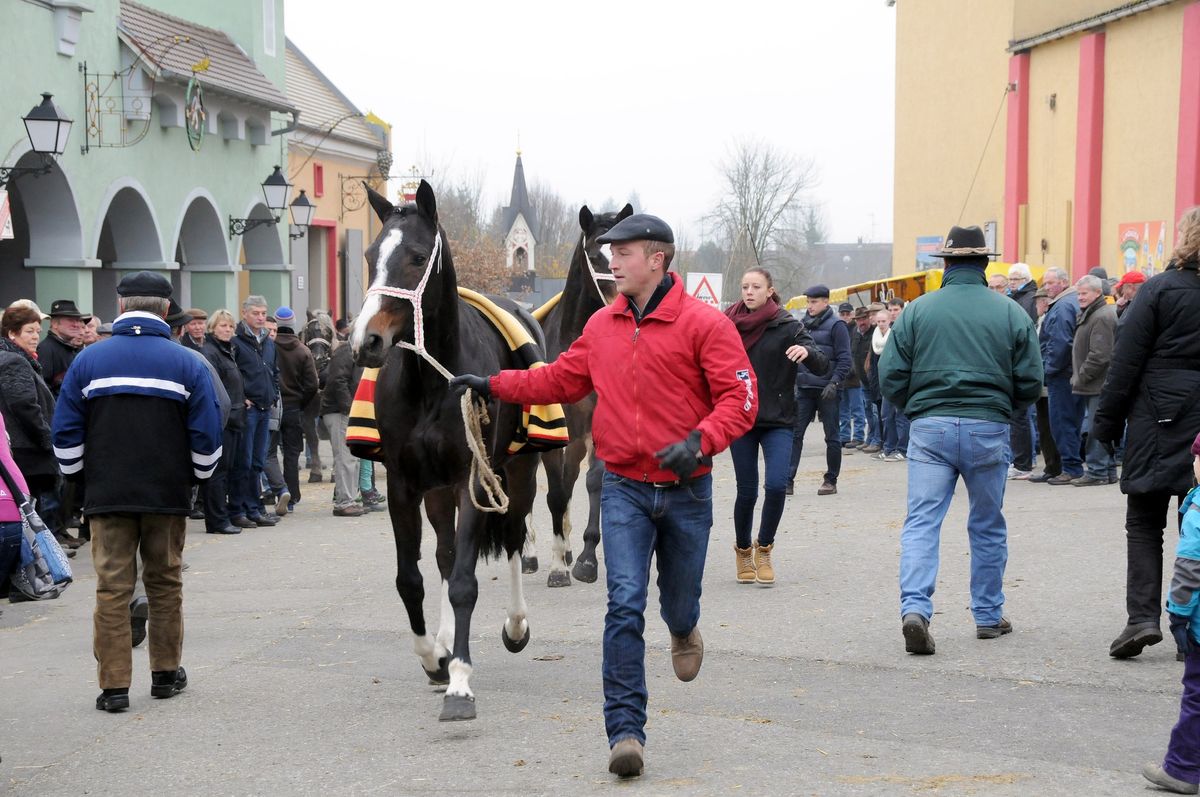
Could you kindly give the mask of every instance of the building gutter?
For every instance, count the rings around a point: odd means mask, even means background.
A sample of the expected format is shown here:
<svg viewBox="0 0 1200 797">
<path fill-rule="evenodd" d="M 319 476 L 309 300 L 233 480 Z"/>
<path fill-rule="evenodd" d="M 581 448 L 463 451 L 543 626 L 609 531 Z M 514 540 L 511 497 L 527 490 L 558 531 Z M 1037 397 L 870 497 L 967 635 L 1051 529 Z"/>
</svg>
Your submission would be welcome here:
<svg viewBox="0 0 1200 797">
<path fill-rule="evenodd" d="M 1177 0 L 1139 0 L 1135 2 L 1130 2 L 1106 12 L 1082 19 L 1021 40 L 1011 40 L 1006 51 L 1013 54 L 1025 52 L 1043 44 L 1068 37 L 1076 33 L 1091 30 L 1133 15 L 1175 2 Z"/>
</svg>

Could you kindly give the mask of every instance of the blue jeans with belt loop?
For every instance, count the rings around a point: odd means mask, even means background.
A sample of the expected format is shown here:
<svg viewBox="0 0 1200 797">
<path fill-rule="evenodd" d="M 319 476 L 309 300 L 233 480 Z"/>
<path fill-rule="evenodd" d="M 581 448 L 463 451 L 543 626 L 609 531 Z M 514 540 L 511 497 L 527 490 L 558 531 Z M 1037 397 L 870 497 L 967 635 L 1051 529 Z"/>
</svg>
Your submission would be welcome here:
<svg viewBox="0 0 1200 797">
<path fill-rule="evenodd" d="M 651 556 L 657 559 L 660 613 L 672 636 L 685 637 L 698 623 L 703 572 L 712 520 L 712 478 L 708 473 L 680 486 L 657 486 L 605 472 L 601 496 L 604 556 L 608 590 L 608 603 L 604 629 L 602 670 L 605 726 L 610 746 L 629 737 L 644 743 L 647 699 L 644 632 Z"/>
<path fill-rule="evenodd" d="M 923 417 L 911 422 L 908 456 L 908 512 L 901 535 L 900 577 L 901 615 L 916 613 L 929 620 L 932 616 L 932 600 L 937 578 L 941 527 L 960 475 L 966 485 L 969 503 L 967 526 L 971 556 L 971 608 L 977 626 L 994 626 L 1000 622 L 1004 601 L 1002 582 L 1007 560 L 1007 528 L 1002 511 L 1008 465 L 1005 454 L 1009 433 L 1008 423 L 952 417 Z"/>
</svg>

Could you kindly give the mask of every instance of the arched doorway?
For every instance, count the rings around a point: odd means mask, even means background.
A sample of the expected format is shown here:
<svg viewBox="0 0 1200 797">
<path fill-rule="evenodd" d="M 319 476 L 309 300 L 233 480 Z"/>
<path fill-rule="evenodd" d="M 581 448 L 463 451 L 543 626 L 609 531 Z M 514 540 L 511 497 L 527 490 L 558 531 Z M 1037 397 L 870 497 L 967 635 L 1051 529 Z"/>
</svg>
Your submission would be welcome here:
<svg viewBox="0 0 1200 797">
<path fill-rule="evenodd" d="M 246 232 L 242 237 L 242 248 L 240 260 L 246 274 L 241 286 L 240 300 L 251 294 L 258 294 L 265 297 L 272 311 L 281 304 L 291 303 L 290 280 L 291 272 L 284 254 L 280 232 L 287 229 L 286 221 L 281 220 L 280 224 L 259 226 Z M 274 219 L 275 215 L 263 203 L 259 202 L 252 206 L 246 217 L 252 219 Z"/>
<path fill-rule="evenodd" d="M 220 308 L 231 309 L 233 274 L 234 269 L 229 260 L 226 233 L 221 221 L 221 216 L 212 198 L 205 192 L 198 192 L 187 201 L 179 224 L 173 258 L 180 266 L 180 288 L 177 298 L 183 307 L 197 306 L 210 311 Z"/>
<path fill-rule="evenodd" d="M 10 181 L 7 186 L 14 234 L 14 239 L 0 241 L 0 307 L 5 307 L 16 298 L 36 298 L 36 267 L 80 267 L 88 265 L 84 259 L 81 226 L 74 196 L 68 180 L 56 162 L 47 175 L 22 175 Z M 18 167 L 38 167 L 42 165 L 40 157 L 29 151 L 12 164 Z M 52 297 L 71 298 L 81 302 L 84 297 Z"/>
<path fill-rule="evenodd" d="M 127 183 L 110 189 L 111 197 L 103 213 L 96 253 L 102 267 L 95 272 L 93 279 L 93 313 L 100 315 L 103 320 L 110 321 L 117 313 L 116 286 L 122 276 L 120 272 L 145 269 L 162 270 L 177 268 L 174 263 L 165 262 L 162 255 L 158 225 L 150 205 L 139 185 Z M 176 269 L 169 274 L 177 297 L 180 291 L 179 273 Z"/>
</svg>

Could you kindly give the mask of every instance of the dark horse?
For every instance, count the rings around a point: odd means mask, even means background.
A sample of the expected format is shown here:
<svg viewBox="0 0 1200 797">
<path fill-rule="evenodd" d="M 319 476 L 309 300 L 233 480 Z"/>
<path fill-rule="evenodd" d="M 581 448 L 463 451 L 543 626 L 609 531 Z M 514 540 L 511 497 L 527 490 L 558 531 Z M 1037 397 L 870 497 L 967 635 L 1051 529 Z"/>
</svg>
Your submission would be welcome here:
<svg viewBox="0 0 1200 797">
<path fill-rule="evenodd" d="M 320 405 L 327 371 L 336 334 L 333 322 L 328 311 L 319 309 L 314 311 L 310 309 L 306 311 L 308 320 L 300 335 L 301 340 L 307 345 L 313 356 L 319 379 L 319 389 L 317 393 L 303 409 L 303 431 L 310 472 L 309 483 L 323 481 L 322 468 L 319 452 L 319 443 L 322 436 L 322 426 L 320 422 Z M 323 433 L 324 438 L 328 440 L 328 433 Z"/>
<path fill-rule="evenodd" d="M 470 480 L 471 454 L 466 441 L 459 393 L 449 390 L 446 378 L 413 351 L 396 347 L 397 342 L 423 343 L 427 352 L 452 373 L 488 374 L 520 366 L 505 341 L 480 312 L 459 299 L 452 256 L 438 220 L 434 191 L 422 180 L 414 203 L 396 207 L 374 191 L 367 194 L 384 227 L 366 254 L 375 276 L 350 338 L 358 365 L 381 368 L 375 388 L 376 417 L 387 471 L 388 502 L 397 552 L 397 588 L 407 612 L 417 654 L 432 683 L 448 683 L 440 720 L 464 720 L 476 717 L 475 699 L 469 685 L 471 619 L 478 593 L 476 562 L 482 556 L 508 556 L 512 591 L 502 638 L 509 651 L 518 652 L 529 642 L 529 632 L 520 574 L 520 554 L 526 535 L 525 519 L 531 509 L 536 491 L 537 456 L 506 454 L 519 422 L 521 406 L 492 401 L 487 408 L 492 422 L 483 426 L 484 449 L 510 500 L 507 513 L 484 513 L 474 506 L 471 491 L 482 503 L 482 489 Z M 442 577 L 442 626 L 436 637 L 427 632 L 423 609 L 424 585 L 418 566 L 422 529 L 421 502 L 437 535 L 437 564 Z M 508 299 L 488 297 L 521 319 L 539 345 L 543 338 L 535 321 Z M 413 291 L 423 286 L 415 302 L 386 294 L 397 289 Z M 416 307 L 420 306 L 424 322 L 418 331 Z"/>
<path fill-rule="evenodd" d="M 586 482 L 589 499 L 589 519 L 584 534 L 584 547 L 572 570 L 575 578 L 588 583 L 596 581 L 598 573 L 596 551 L 600 538 L 600 495 L 604 466 L 595 455 L 590 431 L 597 397 L 594 393 L 582 401 L 564 406 L 570 438 L 568 447 L 542 453 L 548 485 L 547 502 L 553 525 L 554 543 L 551 567 L 547 582 L 550 587 L 570 586 L 571 577 L 567 570 L 570 532 L 569 504 L 585 455 L 589 461 Z M 546 339 L 547 362 L 552 361 L 564 352 L 581 336 L 584 326 L 593 314 L 611 302 L 617 296 L 608 261 L 596 239 L 634 211 L 628 203 L 620 212 L 595 214 L 585 205 L 580 208 L 579 219 L 582 235 L 575 248 L 562 297 L 541 321 Z"/>
</svg>

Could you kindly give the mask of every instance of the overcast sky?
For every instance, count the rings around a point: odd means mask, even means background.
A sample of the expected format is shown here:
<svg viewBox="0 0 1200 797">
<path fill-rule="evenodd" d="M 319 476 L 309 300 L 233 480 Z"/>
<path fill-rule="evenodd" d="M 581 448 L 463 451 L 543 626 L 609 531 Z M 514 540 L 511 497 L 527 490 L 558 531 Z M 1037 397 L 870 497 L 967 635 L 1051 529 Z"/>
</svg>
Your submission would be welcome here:
<svg viewBox="0 0 1200 797">
<path fill-rule="evenodd" d="M 794 0 L 788 3 L 747 0 L 717 4 L 686 2 L 407 2 L 287 0 L 286 34 L 360 108 L 393 123 L 394 173 L 421 159 L 446 167 L 454 174 L 482 173 L 486 208 L 508 199 L 518 134 L 528 181 L 546 181 L 570 203 L 622 201 L 636 190 L 646 211 L 662 216 L 695 247 L 702 235 L 701 221 L 722 190 L 717 166 L 735 138 L 757 136 L 780 149 L 816 161 L 820 179 L 814 197 L 823 204 L 832 241 L 891 241 L 894 119 L 894 11 L 881 0 Z"/>
</svg>

